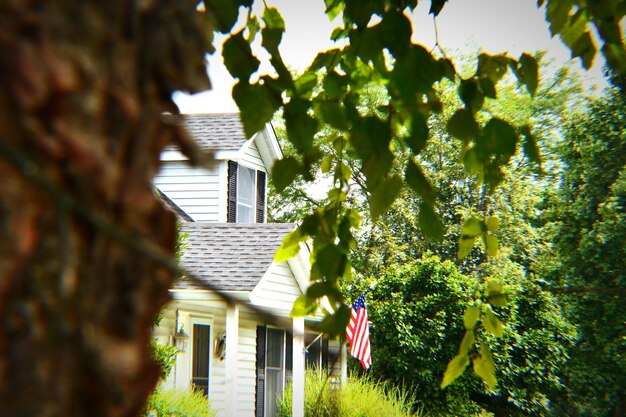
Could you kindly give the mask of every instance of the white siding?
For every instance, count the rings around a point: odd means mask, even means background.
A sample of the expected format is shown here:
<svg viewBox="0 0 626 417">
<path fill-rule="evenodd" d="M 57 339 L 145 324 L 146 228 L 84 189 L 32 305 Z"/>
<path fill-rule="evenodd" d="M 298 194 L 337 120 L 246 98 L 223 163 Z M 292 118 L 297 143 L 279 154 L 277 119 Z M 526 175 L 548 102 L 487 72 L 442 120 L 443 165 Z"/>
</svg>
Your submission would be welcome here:
<svg viewBox="0 0 626 417">
<path fill-rule="evenodd" d="M 154 179 L 155 185 L 169 198 L 196 221 L 206 221 L 213 222 L 224 221 L 219 217 L 224 210 L 220 208 L 220 204 L 223 199 L 220 195 L 220 185 L 224 181 L 220 181 L 220 164 L 225 164 L 225 161 L 212 161 L 208 167 L 204 168 L 191 167 L 187 161 L 165 161 L 160 171 Z"/>
<path fill-rule="evenodd" d="M 241 152 L 241 156 L 238 162 L 243 165 L 250 168 L 267 172 L 268 170 L 265 166 L 263 161 L 260 155 L 257 147 L 255 142 L 251 142 L 242 148 Z"/>
<path fill-rule="evenodd" d="M 273 263 L 268 270 L 253 292 L 251 297 L 254 304 L 270 308 L 279 314 L 288 316 L 297 297 L 302 294 L 300 289 L 289 266 L 285 262 L 278 264 Z"/>
</svg>

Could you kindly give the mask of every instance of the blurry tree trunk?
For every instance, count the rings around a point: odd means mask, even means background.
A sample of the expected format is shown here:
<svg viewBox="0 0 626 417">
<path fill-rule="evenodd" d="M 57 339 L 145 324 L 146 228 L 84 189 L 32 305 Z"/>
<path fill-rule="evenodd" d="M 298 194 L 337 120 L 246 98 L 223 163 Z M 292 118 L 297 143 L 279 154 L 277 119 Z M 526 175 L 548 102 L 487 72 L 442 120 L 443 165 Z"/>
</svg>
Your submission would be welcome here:
<svg viewBox="0 0 626 417">
<path fill-rule="evenodd" d="M 162 209 L 152 194 L 151 179 L 158 168 L 160 152 L 167 143 L 177 142 L 184 150 L 190 144 L 179 128 L 163 125 L 160 116 L 165 111 L 176 111 L 170 97 L 175 89 L 195 91 L 209 87 L 203 58 L 208 46 L 208 32 L 192 1 L 146 0 L 131 1 L 3 0 L 0 4 L 0 241 L 0 416 L 136 416 L 157 380 L 160 372 L 150 357 L 149 340 L 153 320 L 167 300 L 173 273 L 136 246 L 152 247 L 168 256 L 174 252 L 176 230 L 174 217 Z"/>
</svg>

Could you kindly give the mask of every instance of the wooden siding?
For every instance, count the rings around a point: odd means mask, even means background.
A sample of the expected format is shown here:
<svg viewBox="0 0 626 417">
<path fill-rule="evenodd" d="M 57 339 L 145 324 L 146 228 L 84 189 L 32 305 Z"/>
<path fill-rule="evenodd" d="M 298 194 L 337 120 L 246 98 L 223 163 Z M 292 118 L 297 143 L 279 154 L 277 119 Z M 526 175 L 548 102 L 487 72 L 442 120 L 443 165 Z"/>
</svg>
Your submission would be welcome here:
<svg viewBox="0 0 626 417">
<path fill-rule="evenodd" d="M 240 158 L 237 162 L 246 167 L 251 168 L 255 170 L 260 170 L 266 172 L 268 171 L 260 155 L 255 141 L 243 147 Z"/>
<path fill-rule="evenodd" d="M 155 185 L 169 198 L 196 221 L 205 221 L 214 222 L 223 221 L 219 216 L 224 212 L 219 206 L 223 199 L 220 193 L 220 175 L 222 171 L 218 168 L 225 161 L 214 161 L 206 168 L 190 167 L 186 161 L 165 161 L 160 171 L 154 179 Z"/>
<path fill-rule="evenodd" d="M 252 302 L 257 305 L 271 308 L 279 314 L 288 316 L 297 297 L 302 293 L 287 263 L 285 262 L 278 264 L 273 263 L 255 289 L 252 294 Z"/>
</svg>

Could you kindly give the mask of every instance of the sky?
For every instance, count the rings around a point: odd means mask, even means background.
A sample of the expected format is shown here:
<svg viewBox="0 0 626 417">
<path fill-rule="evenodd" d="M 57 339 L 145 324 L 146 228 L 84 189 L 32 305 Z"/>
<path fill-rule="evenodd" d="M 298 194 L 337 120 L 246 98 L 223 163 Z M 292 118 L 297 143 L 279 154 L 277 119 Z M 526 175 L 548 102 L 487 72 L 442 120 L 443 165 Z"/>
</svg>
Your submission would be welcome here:
<svg viewBox="0 0 626 417">
<path fill-rule="evenodd" d="M 536 0 L 450 0 L 437 18 L 439 43 L 446 52 L 463 51 L 475 51 L 477 47 L 492 54 L 507 52 L 516 59 L 524 51 L 533 53 L 538 50 L 548 50 L 548 58 L 553 58 L 557 65 L 566 63 L 570 58 L 569 51 L 558 38 L 551 39 L 544 9 L 536 9 Z M 324 0 L 265 0 L 268 5 L 277 7 L 285 19 L 286 29 L 280 48 L 284 60 L 288 67 L 301 70 L 308 66 L 319 52 L 334 47 L 329 35 L 335 27 L 340 26 L 340 17 L 331 23 L 324 13 Z M 219 52 L 208 57 L 207 70 L 213 86 L 212 90 L 191 96 L 183 93 L 174 94 L 174 99 L 182 113 L 205 113 L 238 112 L 237 107 L 231 97 L 231 91 L 234 81 L 224 66 Z M 435 31 L 432 16 L 428 14 L 430 1 L 422 0 L 412 15 L 413 42 L 423 44 L 429 51 L 435 43 Z M 602 58 L 598 55 L 591 70 L 585 74 L 586 86 L 604 85 L 601 74 Z M 253 12 L 260 15 L 262 2 L 256 0 Z M 223 37 L 217 37 L 216 46 L 223 41 Z M 574 63 L 579 67 L 578 58 Z"/>
</svg>

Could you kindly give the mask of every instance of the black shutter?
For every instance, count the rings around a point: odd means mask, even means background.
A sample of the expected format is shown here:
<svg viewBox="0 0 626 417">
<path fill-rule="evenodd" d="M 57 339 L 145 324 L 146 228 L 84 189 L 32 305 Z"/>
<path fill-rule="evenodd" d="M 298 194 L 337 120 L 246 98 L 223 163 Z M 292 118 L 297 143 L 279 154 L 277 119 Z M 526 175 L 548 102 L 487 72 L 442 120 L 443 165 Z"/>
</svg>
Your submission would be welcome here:
<svg viewBox="0 0 626 417">
<path fill-rule="evenodd" d="M 257 209 L 256 218 L 256 223 L 265 223 L 265 197 L 266 177 L 266 173 L 262 171 L 257 171 L 257 204 L 256 211 Z"/>
<path fill-rule="evenodd" d="M 286 345 L 285 356 L 285 373 L 286 379 L 285 383 L 292 382 L 293 366 L 293 337 L 291 333 L 287 330 L 285 340 Z"/>
<path fill-rule="evenodd" d="M 256 391 L 255 404 L 256 410 L 255 417 L 264 417 L 265 381 L 266 331 L 266 326 L 257 325 L 256 368 Z"/>
<path fill-rule="evenodd" d="M 237 162 L 232 161 L 228 161 L 228 177 L 227 218 L 227 222 L 232 223 L 236 223 L 237 199 L 237 169 L 238 165 Z"/>
</svg>

